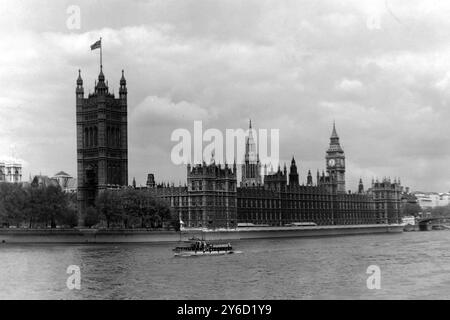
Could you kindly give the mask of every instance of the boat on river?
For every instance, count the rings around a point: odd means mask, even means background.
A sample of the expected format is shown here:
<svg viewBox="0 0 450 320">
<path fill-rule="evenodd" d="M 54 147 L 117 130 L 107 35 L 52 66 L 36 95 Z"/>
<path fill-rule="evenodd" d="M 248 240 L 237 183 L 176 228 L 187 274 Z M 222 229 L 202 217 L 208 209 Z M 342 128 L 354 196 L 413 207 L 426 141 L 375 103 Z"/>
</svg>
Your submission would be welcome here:
<svg viewBox="0 0 450 320">
<path fill-rule="evenodd" d="M 191 239 L 190 244 L 183 246 L 179 246 L 173 249 L 175 256 L 183 256 L 187 257 L 192 256 L 198 256 L 221 255 L 230 254 L 234 253 L 233 249 L 230 243 L 212 243 L 207 241 L 194 238 L 195 239 Z"/>
</svg>

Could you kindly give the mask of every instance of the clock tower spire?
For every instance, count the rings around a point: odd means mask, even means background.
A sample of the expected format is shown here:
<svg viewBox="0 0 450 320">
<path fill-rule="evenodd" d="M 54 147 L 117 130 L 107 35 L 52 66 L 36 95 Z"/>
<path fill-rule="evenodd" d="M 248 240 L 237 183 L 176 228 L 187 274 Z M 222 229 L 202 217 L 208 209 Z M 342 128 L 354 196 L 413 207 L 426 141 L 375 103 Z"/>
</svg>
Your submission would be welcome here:
<svg viewBox="0 0 450 320">
<path fill-rule="evenodd" d="M 333 127 L 328 150 L 326 152 L 326 164 L 327 172 L 335 187 L 336 192 L 342 193 L 346 193 L 345 184 L 345 155 L 339 141 L 339 137 L 337 133 L 335 124 L 333 121 Z"/>
</svg>

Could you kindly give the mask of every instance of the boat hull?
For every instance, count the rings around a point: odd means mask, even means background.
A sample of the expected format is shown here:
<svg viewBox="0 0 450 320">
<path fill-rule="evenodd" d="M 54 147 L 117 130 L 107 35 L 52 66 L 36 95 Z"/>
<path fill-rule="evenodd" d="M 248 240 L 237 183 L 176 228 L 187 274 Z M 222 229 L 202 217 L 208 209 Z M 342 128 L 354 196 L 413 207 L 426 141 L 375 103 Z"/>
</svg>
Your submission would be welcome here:
<svg viewBox="0 0 450 320">
<path fill-rule="evenodd" d="M 174 255 L 174 256 L 179 257 L 185 257 L 204 256 L 215 256 L 231 254 L 235 253 L 231 250 L 229 251 L 208 251 L 202 252 L 204 251 L 200 251 L 194 252 L 196 251 L 175 252 Z"/>
</svg>

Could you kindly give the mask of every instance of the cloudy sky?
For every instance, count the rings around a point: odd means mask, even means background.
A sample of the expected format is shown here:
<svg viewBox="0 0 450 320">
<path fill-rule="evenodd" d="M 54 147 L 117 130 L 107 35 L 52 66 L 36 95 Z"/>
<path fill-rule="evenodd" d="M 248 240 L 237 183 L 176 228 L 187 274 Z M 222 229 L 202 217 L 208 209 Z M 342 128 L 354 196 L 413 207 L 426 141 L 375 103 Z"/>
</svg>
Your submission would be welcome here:
<svg viewBox="0 0 450 320">
<path fill-rule="evenodd" d="M 61 170 L 76 175 L 75 85 L 77 70 L 81 68 L 86 93 L 93 89 L 98 72 L 98 52 L 91 52 L 89 46 L 99 38 L 103 37 L 104 71 L 111 88 L 117 93 L 122 68 L 127 79 L 129 96 L 129 177 L 144 185 L 147 173 L 155 171 L 157 180 L 185 182 L 185 168 L 171 164 L 170 153 L 175 143 L 170 141 L 171 132 L 178 127 L 193 130 L 193 120 L 202 120 L 204 128 L 246 128 L 249 117 L 257 128 L 280 129 L 280 157 L 283 162 L 296 155 L 302 181 L 308 169 L 325 168 L 324 157 L 334 119 L 347 157 L 347 189 L 356 189 L 360 175 L 368 185 L 372 177 L 399 176 L 404 184 L 415 190 L 442 191 L 450 190 L 450 31 L 450 4 L 446 1 L 402 1 L 396 0 L 360 1 L 236 0 L 36 1 L 1 0 L 0 6 L 0 158 L 16 157 L 24 162 L 24 178 L 39 173 L 51 175 Z M 68 8 L 73 5 L 80 7 L 80 29 L 68 29 Z"/>
</svg>

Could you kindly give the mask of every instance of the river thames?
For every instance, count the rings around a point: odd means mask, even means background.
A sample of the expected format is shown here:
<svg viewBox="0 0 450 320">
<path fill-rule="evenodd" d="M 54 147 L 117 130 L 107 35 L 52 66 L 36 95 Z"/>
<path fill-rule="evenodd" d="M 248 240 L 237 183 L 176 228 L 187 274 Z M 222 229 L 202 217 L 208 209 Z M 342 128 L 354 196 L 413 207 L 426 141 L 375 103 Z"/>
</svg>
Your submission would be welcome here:
<svg viewBox="0 0 450 320">
<path fill-rule="evenodd" d="M 42 245 L 0 244 L 0 299 L 450 299 L 450 231 L 408 232 L 407 233 L 333 237 L 253 240 L 233 242 L 235 249 L 243 252 L 232 255 L 183 258 L 173 257 L 172 248 L 175 244 L 142 244 Z M 79 265 L 81 273 L 81 289 L 69 290 L 65 282 L 69 276 L 66 272 L 69 265 Z M 367 289 L 367 267 L 377 265 L 381 271 L 381 289 Z"/>
</svg>

